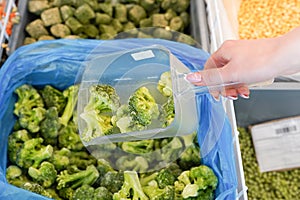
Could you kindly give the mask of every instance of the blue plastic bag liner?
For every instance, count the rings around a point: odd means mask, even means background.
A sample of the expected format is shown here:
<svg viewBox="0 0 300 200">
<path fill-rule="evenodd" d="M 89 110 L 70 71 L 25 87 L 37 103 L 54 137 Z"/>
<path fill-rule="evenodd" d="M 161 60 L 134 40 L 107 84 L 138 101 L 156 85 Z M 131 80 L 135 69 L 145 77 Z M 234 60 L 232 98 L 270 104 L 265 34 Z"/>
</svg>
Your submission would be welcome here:
<svg viewBox="0 0 300 200">
<path fill-rule="evenodd" d="M 14 52 L 6 61 L 0 70 L 0 158 L 0 199 L 6 200 L 23 199 L 48 199 L 41 196 L 16 187 L 8 184 L 5 177 L 7 162 L 7 141 L 15 122 L 15 117 L 13 113 L 14 104 L 16 100 L 15 89 L 23 84 L 30 84 L 36 87 L 50 84 L 59 89 L 64 89 L 73 84 L 78 79 L 77 75 L 83 70 L 82 62 L 86 60 L 92 54 L 106 54 L 124 50 L 159 44 L 167 48 L 184 64 L 192 71 L 201 70 L 209 55 L 209 54 L 201 50 L 185 44 L 159 39 L 127 39 L 106 41 L 96 40 L 62 40 L 42 41 L 29 45 L 21 47 Z M 236 198 L 237 180 L 237 174 L 236 170 L 231 127 L 223 107 L 222 102 L 217 102 L 209 95 L 200 95 L 196 97 L 197 99 L 197 108 L 195 108 L 199 116 L 198 140 L 201 148 L 201 162 L 206 165 L 212 168 L 218 177 L 219 181 L 216 192 L 216 199 L 222 199 L 231 200 Z M 101 48 L 97 48 L 100 44 L 104 44 Z"/>
</svg>

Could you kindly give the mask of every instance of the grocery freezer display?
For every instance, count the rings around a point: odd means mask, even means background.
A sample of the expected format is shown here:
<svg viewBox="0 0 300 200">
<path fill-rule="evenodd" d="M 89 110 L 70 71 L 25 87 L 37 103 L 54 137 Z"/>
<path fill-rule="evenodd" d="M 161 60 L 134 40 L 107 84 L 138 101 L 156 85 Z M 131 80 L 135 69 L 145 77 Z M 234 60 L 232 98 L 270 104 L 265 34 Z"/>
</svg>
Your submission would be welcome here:
<svg viewBox="0 0 300 200">
<path fill-rule="evenodd" d="M 199 42 L 203 50 L 212 52 L 215 48 L 214 49 L 215 42 L 214 38 L 210 38 L 211 34 L 211 27 L 209 27 L 209 20 L 211 20 L 210 12 L 209 8 L 204 0 L 192 0 L 190 8 L 191 19 L 191 23 L 190 32 L 197 42 Z M 21 18 L 20 23 L 14 27 L 12 36 L 9 44 L 10 50 L 9 54 L 11 54 L 18 48 L 22 46 L 26 34 L 24 30 L 25 30 L 26 24 L 28 24 L 30 20 L 30 15 L 27 10 L 27 0 L 18 2 L 18 7 Z M 246 187 L 244 182 L 243 171 L 242 167 L 239 146 L 238 141 L 235 137 L 234 144 L 234 150 L 236 161 L 237 175 L 238 183 L 238 187 L 236 192 L 237 196 L 237 199 L 247 199 L 246 191 Z M 224 106 L 229 117 L 232 126 L 233 132 L 233 136 L 236 137 L 236 123 L 233 108 L 232 102 L 224 101 Z"/>
</svg>

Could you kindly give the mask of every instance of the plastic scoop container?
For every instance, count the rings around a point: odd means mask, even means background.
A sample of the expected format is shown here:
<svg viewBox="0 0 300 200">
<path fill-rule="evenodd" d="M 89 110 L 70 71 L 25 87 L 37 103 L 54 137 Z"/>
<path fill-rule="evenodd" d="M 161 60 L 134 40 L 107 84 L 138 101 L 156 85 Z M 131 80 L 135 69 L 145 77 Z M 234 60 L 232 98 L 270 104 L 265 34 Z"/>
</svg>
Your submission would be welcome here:
<svg viewBox="0 0 300 200">
<path fill-rule="evenodd" d="M 166 127 L 162 127 L 160 121 L 155 119 L 147 129 L 139 131 L 120 133 L 115 133 L 96 137 L 88 141 L 82 140 L 85 146 L 110 143 L 149 139 L 164 138 L 191 134 L 198 129 L 199 120 L 196 108 L 196 100 L 195 96 L 201 94 L 206 94 L 213 89 L 219 90 L 228 84 L 207 87 L 203 86 L 195 86 L 185 79 L 186 74 L 191 73 L 190 69 L 186 66 L 178 59 L 165 47 L 159 45 L 155 45 L 134 49 L 103 55 L 96 56 L 87 63 L 82 74 L 78 97 L 77 109 L 78 117 L 78 125 L 80 137 L 85 130 L 87 125 L 81 116 L 89 100 L 89 89 L 92 85 L 99 84 L 108 84 L 115 88 L 118 95 L 119 95 L 121 104 L 126 104 L 130 96 L 134 91 L 143 86 L 147 87 L 158 104 L 162 105 L 167 99 L 158 91 L 157 86 L 159 80 L 162 73 L 170 71 L 171 75 L 173 96 L 175 111 L 175 117 L 172 123 Z M 234 85 L 238 83 L 231 83 L 228 85 Z"/>
</svg>

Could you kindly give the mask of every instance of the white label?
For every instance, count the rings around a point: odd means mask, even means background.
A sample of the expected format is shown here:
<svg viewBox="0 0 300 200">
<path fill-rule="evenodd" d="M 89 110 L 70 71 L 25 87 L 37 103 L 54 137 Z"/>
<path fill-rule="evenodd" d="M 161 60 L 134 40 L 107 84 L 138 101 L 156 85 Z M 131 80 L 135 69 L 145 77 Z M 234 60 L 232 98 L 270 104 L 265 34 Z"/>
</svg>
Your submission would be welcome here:
<svg viewBox="0 0 300 200">
<path fill-rule="evenodd" d="M 143 51 L 136 53 L 131 54 L 131 55 L 135 61 L 137 61 L 141 60 L 155 57 L 154 52 L 153 54 L 152 50 L 145 50 L 147 51 Z"/>
<path fill-rule="evenodd" d="M 255 149 L 257 159 L 259 166 L 261 172 L 282 170 L 287 169 L 293 168 L 300 167 L 300 117 L 292 117 L 294 118 L 289 118 L 256 125 L 251 128 L 251 132 Z"/>
</svg>

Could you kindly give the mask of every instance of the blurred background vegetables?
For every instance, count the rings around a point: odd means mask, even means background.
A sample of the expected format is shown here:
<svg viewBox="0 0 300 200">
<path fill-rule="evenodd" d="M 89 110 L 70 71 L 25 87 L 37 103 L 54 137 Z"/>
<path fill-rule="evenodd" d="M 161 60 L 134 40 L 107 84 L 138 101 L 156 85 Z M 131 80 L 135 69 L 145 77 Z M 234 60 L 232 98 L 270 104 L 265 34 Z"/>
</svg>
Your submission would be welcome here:
<svg viewBox="0 0 300 200">
<path fill-rule="evenodd" d="M 32 0 L 28 0 L 28 11 L 33 15 L 32 20 L 26 26 L 26 31 L 29 36 L 24 39 L 24 44 L 28 44 L 43 39 L 70 38 L 80 38 L 109 39 L 114 38 L 118 33 L 138 28 L 159 27 L 165 30 L 156 31 L 155 29 L 142 31 L 132 31 L 125 37 L 153 37 L 178 40 L 169 30 L 181 32 L 186 34 L 190 34 L 190 17 L 189 12 L 190 0 L 139 0 L 135 1 L 127 0 L 119 0 L 115 1 L 105 0 L 101 1 L 95 0 L 83 0 L 79 1 L 69 0 L 64 1 L 62 0 L 44 0 L 40 1 Z"/>
<path fill-rule="evenodd" d="M 248 196 L 249 200 L 254 199 L 268 200 L 275 199 L 279 199 L 292 200 L 299 199 L 300 191 L 300 169 L 294 169 L 283 171 L 279 171 L 267 172 L 261 173 L 256 159 L 254 147 L 252 141 L 251 133 L 247 129 L 239 127 L 239 137 L 245 177 L 246 184 L 248 188 Z"/>
</svg>

